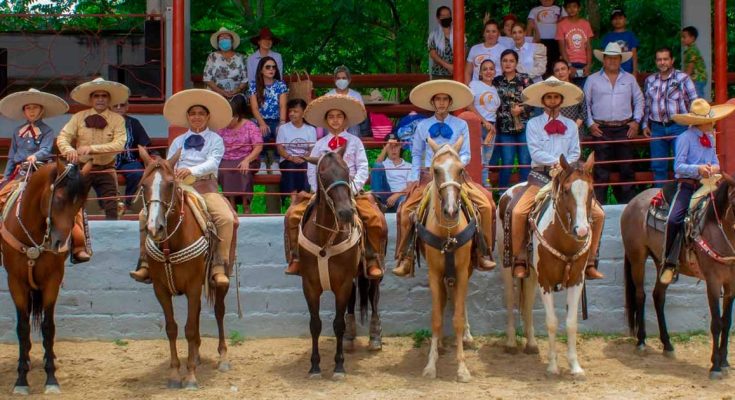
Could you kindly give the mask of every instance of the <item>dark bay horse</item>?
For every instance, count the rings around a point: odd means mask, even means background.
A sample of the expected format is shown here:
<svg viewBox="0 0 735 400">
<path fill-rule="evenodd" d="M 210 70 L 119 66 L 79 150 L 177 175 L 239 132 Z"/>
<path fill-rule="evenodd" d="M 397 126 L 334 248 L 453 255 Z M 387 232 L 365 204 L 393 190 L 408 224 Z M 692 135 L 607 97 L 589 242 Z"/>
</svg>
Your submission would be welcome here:
<svg viewBox="0 0 735 400">
<path fill-rule="evenodd" d="M 735 251 L 733 247 L 735 242 L 735 180 L 723 173 L 724 180 L 711 196 L 712 201 L 707 204 L 702 223 L 701 240 L 707 250 L 700 246 L 695 246 L 696 263 L 701 275 L 686 262 L 682 254 L 679 271 L 682 275 L 703 277 L 706 283 L 711 319 L 710 328 L 713 342 L 711 360 L 710 378 L 717 379 L 729 371 L 728 352 L 728 342 L 732 320 L 733 298 L 735 294 Z M 652 199 L 660 189 L 649 189 L 639 194 L 625 207 L 620 220 L 624 252 L 625 288 L 625 305 L 630 333 L 637 336 L 637 351 L 642 352 L 646 351 L 645 309 L 645 264 L 649 256 L 654 260 L 657 278 L 662 267 L 664 234 L 647 225 L 647 212 Z M 657 315 L 660 339 L 664 347 L 664 355 L 673 356 L 674 350 L 667 328 L 664 307 L 668 286 L 657 280 L 652 294 Z M 722 312 L 719 306 L 722 297 Z"/>
<path fill-rule="evenodd" d="M 82 168 L 58 160 L 54 163 L 43 165 L 30 175 L 21 185 L 27 185 L 15 202 L 5 205 L 10 208 L 2 226 L 2 260 L 7 272 L 8 286 L 17 311 L 17 334 L 19 342 L 18 376 L 13 390 L 14 394 L 29 395 L 27 375 L 30 369 L 31 331 L 30 317 L 33 316 L 33 326 L 37 328 L 40 323 L 44 349 L 44 368 L 47 375 L 45 393 L 60 393 L 60 388 L 56 375 L 54 345 L 55 327 L 54 316 L 55 306 L 64 274 L 64 263 L 69 251 L 69 240 L 75 217 L 86 201 L 90 186 L 88 176 L 92 166 L 89 162 Z"/>
<path fill-rule="evenodd" d="M 207 263 L 209 254 L 216 251 L 216 244 L 208 231 L 201 228 L 180 184 L 175 178 L 174 169 L 180 155 L 180 151 L 169 160 L 151 157 L 143 147 L 139 147 L 140 156 L 146 166 L 141 182 L 146 214 L 146 250 L 154 292 L 164 311 L 166 331 L 170 347 L 170 365 L 168 383 L 168 388 L 182 388 L 182 380 L 179 373 L 180 365 L 176 344 L 178 328 L 174 315 L 173 296 L 184 294 L 187 298 L 187 319 L 185 327 L 185 334 L 188 344 L 187 373 L 183 379 L 183 386 L 187 389 L 197 389 L 196 368 L 199 361 L 200 332 L 199 323 L 203 290 L 208 301 L 213 302 L 219 334 L 218 367 L 220 371 L 230 370 L 224 332 L 225 297 L 229 288 L 219 288 L 209 283 Z"/>
</svg>

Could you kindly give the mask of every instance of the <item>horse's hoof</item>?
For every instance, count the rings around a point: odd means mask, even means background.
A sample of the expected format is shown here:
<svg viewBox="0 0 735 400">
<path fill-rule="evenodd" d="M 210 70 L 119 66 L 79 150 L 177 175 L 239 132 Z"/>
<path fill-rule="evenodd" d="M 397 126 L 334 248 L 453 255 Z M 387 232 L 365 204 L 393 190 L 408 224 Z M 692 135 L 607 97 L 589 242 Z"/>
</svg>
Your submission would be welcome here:
<svg viewBox="0 0 735 400">
<path fill-rule="evenodd" d="M 437 375 L 436 374 L 436 368 L 428 367 L 426 367 L 423 371 L 423 377 L 429 378 L 431 379 L 435 379 Z"/>
<path fill-rule="evenodd" d="M 308 378 L 312 380 L 318 380 L 322 378 L 322 376 L 320 372 L 315 372 L 317 373 L 309 373 L 309 374 Z"/>
<path fill-rule="evenodd" d="M 647 352 L 647 348 L 645 344 L 639 344 L 641 345 L 637 345 L 635 350 L 638 355 L 645 355 Z"/>
<path fill-rule="evenodd" d="M 13 389 L 13 394 L 16 395 L 21 395 L 25 396 L 29 395 L 29 387 L 27 386 L 15 386 Z"/>
<path fill-rule="evenodd" d="M 379 338 L 375 339 L 370 339 L 368 349 L 371 351 L 381 351 L 382 349 L 382 340 Z"/>
<path fill-rule="evenodd" d="M 530 355 L 539 354 L 539 349 L 537 345 L 526 345 L 524 349 L 524 353 Z"/>
<path fill-rule="evenodd" d="M 730 372 L 730 367 L 721 367 L 721 372 L 722 372 L 724 376 L 728 376 Z"/>
<path fill-rule="evenodd" d="M 228 362 L 226 362 L 222 361 L 224 362 L 219 362 L 218 367 L 219 368 L 217 368 L 219 372 L 226 372 L 230 371 L 231 367 L 230 363 Z"/>
<path fill-rule="evenodd" d="M 674 350 L 669 351 L 665 350 L 664 349 L 663 354 L 666 358 L 672 359 L 676 359 L 676 354 Z"/>
<path fill-rule="evenodd" d="M 585 371 L 579 371 L 577 372 L 573 372 L 571 373 L 572 377 L 573 380 L 578 381 L 584 381 L 586 380 L 586 376 L 584 372 Z"/>
<path fill-rule="evenodd" d="M 333 377 L 332 375 L 332 380 L 338 381 L 342 381 L 346 378 L 346 374 L 343 372 L 334 372 Z"/>
<path fill-rule="evenodd" d="M 167 384 L 167 388 L 170 389 L 181 389 L 182 385 L 180 380 L 178 380 L 170 379 Z"/>
<path fill-rule="evenodd" d="M 517 346 L 513 346 L 505 345 L 504 348 L 504 352 L 508 354 L 517 354 L 519 350 L 518 350 Z"/>
<path fill-rule="evenodd" d="M 471 381 L 471 375 L 467 369 L 463 368 L 458 371 L 457 377 L 457 381 L 460 383 L 467 383 Z"/>
<path fill-rule="evenodd" d="M 60 386 L 57 384 L 54 384 L 50 385 L 46 385 L 45 387 L 44 394 L 60 394 L 61 392 Z"/>
<path fill-rule="evenodd" d="M 557 378 L 560 376 L 560 372 L 558 368 L 547 368 L 546 372 L 546 376 L 550 378 Z"/>
<path fill-rule="evenodd" d="M 719 380 L 723 379 L 723 373 L 720 371 L 711 371 L 709 375 L 709 379 L 714 380 Z"/>
<path fill-rule="evenodd" d="M 349 352 L 350 353 L 354 351 L 355 349 L 355 347 L 354 340 L 348 339 L 343 339 L 343 347 L 345 352 Z"/>
<path fill-rule="evenodd" d="M 184 384 L 184 390 L 193 391 L 195 391 L 199 389 L 199 386 L 197 382 L 188 382 Z"/>
</svg>

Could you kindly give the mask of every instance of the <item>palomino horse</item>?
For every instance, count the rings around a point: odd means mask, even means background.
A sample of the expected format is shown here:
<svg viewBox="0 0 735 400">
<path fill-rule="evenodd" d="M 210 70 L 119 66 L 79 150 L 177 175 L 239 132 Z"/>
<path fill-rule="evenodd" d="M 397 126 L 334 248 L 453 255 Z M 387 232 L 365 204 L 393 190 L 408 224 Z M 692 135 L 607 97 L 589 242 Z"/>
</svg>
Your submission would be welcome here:
<svg viewBox="0 0 735 400">
<path fill-rule="evenodd" d="M 180 151 L 169 160 L 151 157 L 143 147 L 139 147 L 140 156 L 145 165 L 145 171 L 141 180 L 141 184 L 147 217 L 146 229 L 147 235 L 145 247 L 155 294 L 164 311 L 166 331 L 170 346 L 170 365 L 168 383 L 168 388 L 182 388 L 182 381 L 179 373 L 180 365 L 176 344 L 178 328 L 174 315 L 173 296 L 186 294 L 188 304 L 185 334 L 188 344 L 187 373 L 183 380 L 185 389 L 197 389 L 196 367 L 199 362 L 199 347 L 201 342 L 199 328 L 202 294 L 204 287 L 208 302 L 213 302 L 219 334 L 218 351 L 219 355 L 218 368 L 222 372 L 230 369 L 224 332 L 225 297 L 229 288 L 220 288 L 208 283 L 208 259 L 217 247 L 211 232 L 203 231 L 189 203 L 185 198 L 184 190 L 175 179 L 174 168 L 180 156 Z"/>
<path fill-rule="evenodd" d="M 587 261 L 591 238 L 589 219 L 593 198 L 592 170 L 594 163 L 594 153 L 583 163 L 579 162 L 569 165 L 563 155 L 560 158 L 560 172 L 552 179 L 549 206 L 539 214 L 530 218 L 532 256 L 529 260 L 532 266 L 531 277 L 524 279 L 521 290 L 521 303 L 527 340 L 526 353 L 538 352 L 534 336 L 532 319 L 533 289 L 529 285 L 537 279 L 545 309 L 547 329 L 549 337 L 549 364 L 546 371 L 550 374 L 559 375 L 555 340 L 558 322 L 555 312 L 553 294 L 557 290 L 567 289 L 567 311 L 566 326 L 568 338 L 568 347 L 567 356 L 572 375 L 576 377 L 584 377 L 584 372 L 578 361 L 576 349 L 577 319 L 577 312 L 584 284 L 584 271 Z M 506 303 L 512 315 L 513 301 L 512 297 L 513 284 L 508 267 L 504 277 L 506 285 Z M 509 314 L 508 323 L 508 347 L 515 347 L 515 327 Z M 502 206 L 507 206 L 507 202 L 501 201 Z"/>
<path fill-rule="evenodd" d="M 711 201 L 706 205 L 695 248 L 696 260 L 689 260 L 699 266 L 700 276 L 682 254 L 679 271 L 683 275 L 703 277 L 706 283 L 711 319 L 712 348 L 710 378 L 719 379 L 729 371 L 728 352 L 728 342 L 732 320 L 733 300 L 735 293 L 735 210 L 735 180 L 723 173 L 724 181 L 711 196 Z M 638 194 L 625 208 L 620 219 L 624 251 L 625 287 L 625 304 L 629 327 L 632 335 L 637 333 L 637 350 L 644 353 L 646 336 L 644 311 L 645 305 L 645 264 L 649 255 L 653 260 L 658 274 L 662 267 L 664 234 L 647 225 L 647 212 L 652 199 L 660 189 L 650 189 Z M 661 341 L 664 347 L 664 355 L 673 356 L 674 352 L 667 329 L 664 308 L 667 286 L 656 279 L 653 295 Z M 682 246 L 682 253 L 687 252 L 686 246 Z M 720 311 L 720 300 L 722 296 L 722 311 Z"/>
<path fill-rule="evenodd" d="M 68 252 L 69 240 L 75 217 L 86 201 L 90 185 L 88 176 L 92 163 L 87 164 L 80 170 L 75 164 L 65 164 L 58 160 L 55 164 L 45 164 L 20 184 L 25 186 L 15 203 L 8 203 L 7 217 L 2 224 L 2 259 L 8 275 L 8 286 L 17 311 L 17 333 L 19 344 L 18 377 L 12 393 L 26 395 L 30 393 L 27 377 L 30 368 L 31 330 L 30 317 L 33 316 L 34 328 L 40 324 L 45 352 L 44 367 L 46 374 L 45 393 L 60 393 L 60 387 L 55 375 L 56 370 L 54 348 L 55 325 L 54 318 L 55 306 L 64 274 L 64 262 Z"/>
</svg>

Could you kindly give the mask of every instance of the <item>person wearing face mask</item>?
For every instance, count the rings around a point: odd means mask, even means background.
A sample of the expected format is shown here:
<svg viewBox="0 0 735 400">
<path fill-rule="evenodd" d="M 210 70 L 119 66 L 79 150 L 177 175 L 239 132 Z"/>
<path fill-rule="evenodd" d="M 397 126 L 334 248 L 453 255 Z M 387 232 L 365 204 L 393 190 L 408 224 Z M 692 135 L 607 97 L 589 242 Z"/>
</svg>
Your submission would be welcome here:
<svg viewBox="0 0 735 400">
<path fill-rule="evenodd" d="M 240 38 L 238 34 L 223 27 L 210 36 L 210 44 L 217 50 L 209 54 L 204 70 L 203 79 L 209 89 L 229 99 L 235 95 L 244 91 L 247 86 L 247 73 L 245 57 L 241 54 L 234 51 L 240 45 Z"/>
<path fill-rule="evenodd" d="M 335 88 L 330 90 L 326 95 L 338 94 L 343 95 L 347 95 L 359 101 L 364 107 L 364 102 L 361 94 L 355 90 L 348 88 L 351 81 L 351 73 L 347 66 L 342 65 L 335 68 L 334 72 Z M 358 124 L 348 127 L 347 132 L 359 137 L 360 137 L 360 125 Z"/>
<path fill-rule="evenodd" d="M 276 45 L 280 42 L 280 38 L 276 37 L 268 27 L 264 27 L 259 32 L 259 34 L 250 38 L 250 42 L 258 48 L 247 58 L 247 75 L 250 86 L 255 86 L 259 70 L 258 66 L 262 58 L 266 57 L 270 57 L 274 59 L 279 71 L 284 72 L 284 67 L 281 54 L 272 50 L 272 46 Z"/>
<path fill-rule="evenodd" d="M 453 69 L 453 49 L 454 43 L 452 29 L 452 13 L 450 8 L 446 6 L 437 7 L 436 14 L 438 25 L 430 34 L 427 42 L 430 59 L 430 75 L 431 79 L 452 79 Z"/>
</svg>

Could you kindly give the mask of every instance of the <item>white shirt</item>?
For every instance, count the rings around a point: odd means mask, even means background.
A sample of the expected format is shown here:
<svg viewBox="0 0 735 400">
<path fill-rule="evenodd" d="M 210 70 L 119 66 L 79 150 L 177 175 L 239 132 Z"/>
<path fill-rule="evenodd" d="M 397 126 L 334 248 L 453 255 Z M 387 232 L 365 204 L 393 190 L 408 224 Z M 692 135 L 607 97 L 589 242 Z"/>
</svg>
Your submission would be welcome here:
<svg viewBox="0 0 735 400">
<path fill-rule="evenodd" d="M 354 98 L 364 105 L 364 103 L 362 95 L 358 92 L 352 89 L 348 89 L 348 95 Z M 325 94 L 328 95 L 333 95 L 338 94 L 335 88 L 334 88 Z"/>
<path fill-rule="evenodd" d="M 513 44 L 512 48 L 518 53 L 519 57 L 517 71 L 523 73 L 528 74 L 534 83 L 536 83 L 542 80 L 541 76 L 545 71 L 545 69 L 534 71 L 535 63 L 534 57 L 536 52 L 536 46 L 544 46 L 541 44 L 537 44 L 526 42 L 519 49 Z"/>
<path fill-rule="evenodd" d="M 292 122 L 279 126 L 277 135 L 276 143 L 283 145 L 286 152 L 291 156 L 302 157 L 309 154 L 309 150 L 315 143 L 317 139 L 316 130 L 314 126 L 304 123 L 301 127 L 297 128 Z"/>
<path fill-rule="evenodd" d="M 434 114 L 432 117 L 420 121 L 417 126 L 412 141 L 412 168 L 409 177 L 410 182 L 418 181 L 420 177 L 420 171 L 422 167 L 427 168 L 431 166 L 433 156 L 434 152 L 428 144 L 426 139 L 430 137 L 429 129 L 435 124 L 439 122 Z M 464 140 L 459 152 L 461 162 L 468 166 L 471 158 L 469 129 L 466 121 L 449 114 L 443 122 L 449 126 L 453 132 L 452 136 L 448 139 L 438 136 L 432 139 L 439 145 L 452 144 L 457 142 L 460 136 L 464 136 Z"/>
<path fill-rule="evenodd" d="M 498 40 L 498 42 L 507 48 L 511 49 L 515 48 L 515 43 L 512 37 L 506 36 L 500 36 Z M 533 36 L 525 36 L 525 42 L 528 43 L 532 43 L 534 39 Z"/>
<path fill-rule="evenodd" d="M 492 122 L 496 122 L 496 112 L 500 105 L 500 97 L 495 87 L 479 80 L 474 80 L 470 82 L 469 86 L 473 93 L 474 97 L 474 106 L 475 108 L 485 120 Z"/>
<path fill-rule="evenodd" d="M 401 159 L 397 165 L 387 157 L 383 162 L 383 165 L 385 169 L 386 178 L 391 192 L 401 192 L 406 188 L 411 167 L 405 160 Z"/>
<path fill-rule="evenodd" d="M 363 142 L 357 137 L 347 132 L 343 132 L 338 135 L 347 140 L 346 149 L 344 156 L 344 160 L 348 166 L 351 183 L 354 193 L 358 193 L 363 187 L 368 178 L 369 174 L 368 170 L 369 166 Z M 330 133 L 317 141 L 312 149 L 310 156 L 319 158 L 325 153 L 332 151 L 329 147 L 329 141 L 335 136 Z M 307 177 L 312 191 L 317 189 L 316 165 L 309 163 L 307 170 Z"/>
<path fill-rule="evenodd" d="M 496 71 L 496 76 L 500 75 L 502 72 L 500 61 L 500 57 L 503 51 L 504 51 L 508 48 L 499 42 L 497 44 L 489 48 L 485 47 L 484 43 L 473 45 L 468 54 L 466 61 L 473 63 L 473 69 L 472 80 L 477 80 L 479 76 L 479 71 L 481 63 L 488 58 L 494 62 Z"/>
<path fill-rule="evenodd" d="M 530 20 L 534 20 L 536 27 L 539 33 L 540 39 L 555 39 L 557 24 L 560 19 L 569 15 L 561 6 L 553 5 L 548 7 L 540 6 L 535 7 L 529 12 L 528 19 Z"/>
<path fill-rule="evenodd" d="M 169 159 L 174 156 L 179 149 L 181 149 L 181 155 L 175 167 L 176 169 L 186 168 L 190 170 L 192 175 L 196 177 L 200 177 L 212 174 L 216 177 L 220 163 L 224 154 L 224 143 L 221 137 L 216 133 L 208 129 L 198 134 L 204 138 L 205 142 L 200 152 L 192 148 L 184 149 L 184 143 L 189 136 L 198 135 L 190 130 L 184 134 L 175 138 L 170 146 L 167 154 Z"/>
<path fill-rule="evenodd" d="M 580 149 L 578 128 L 574 121 L 561 115 L 556 119 L 563 122 L 567 129 L 564 134 L 548 134 L 544 128 L 550 119 L 548 113 L 544 113 L 529 120 L 526 131 L 527 143 L 532 160 L 531 167 L 553 166 L 559 162 L 560 155 L 563 154 L 568 162 L 574 162 L 578 160 L 580 156 Z"/>
</svg>

